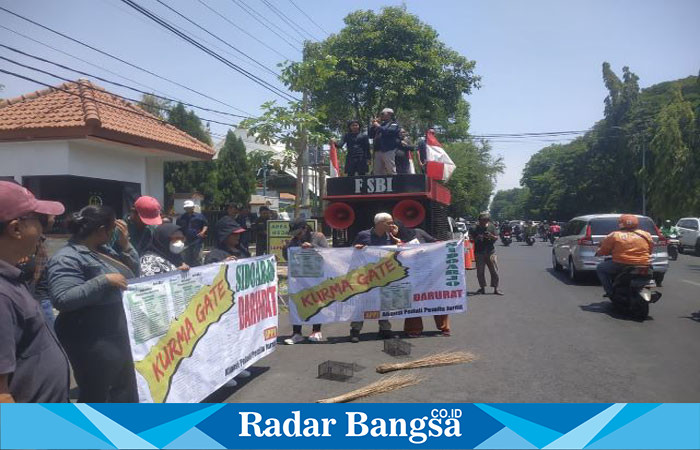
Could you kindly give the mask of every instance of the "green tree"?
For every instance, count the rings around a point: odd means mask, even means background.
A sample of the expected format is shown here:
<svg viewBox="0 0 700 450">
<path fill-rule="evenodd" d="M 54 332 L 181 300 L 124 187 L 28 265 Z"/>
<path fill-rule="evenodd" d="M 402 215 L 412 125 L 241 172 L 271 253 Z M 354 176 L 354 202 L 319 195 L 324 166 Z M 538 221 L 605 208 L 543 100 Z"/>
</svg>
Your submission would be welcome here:
<svg viewBox="0 0 700 450">
<path fill-rule="evenodd" d="M 207 144 L 211 145 L 212 143 L 211 137 L 208 131 L 194 111 L 186 109 L 183 104 L 178 102 L 178 104 L 169 111 L 167 119 L 169 123 L 199 140 Z"/>
<path fill-rule="evenodd" d="M 497 175 L 503 172 L 504 166 L 501 158 L 494 158 L 491 154 L 490 145 L 484 141 L 477 143 L 469 141 L 455 142 L 444 145 L 445 150 L 456 165 L 456 168 L 446 186 L 450 189 L 452 197 L 449 213 L 454 217 L 476 217 L 479 212 L 487 209 L 489 201 L 494 189 Z"/>
<path fill-rule="evenodd" d="M 494 196 L 490 206 L 490 211 L 493 218 L 498 221 L 509 220 L 515 220 L 528 218 L 526 212 L 525 208 L 529 193 L 528 188 L 515 188 L 507 190 L 499 190 Z"/>
<path fill-rule="evenodd" d="M 319 118 L 314 114 L 307 111 L 302 102 L 291 102 L 286 106 L 278 106 L 275 101 L 264 103 L 260 108 L 264 111 L 261 116 L 244 120 L 241 124 L 241 128 L 247 128 L 249 136 L 254 136 L 256 141 L 267 145 L 281 143 L 286 147 L 282 163 L 283 167 L 295 166 L 297 175 L 295 211 L 299 211 L 303 187 L 301 182 L 303 171 L 303 150 L 308 146 L 318 146 L 328 141 L 329 136 Z"/>
<path fill-rule="evenodd" d="M 384 107 L 392 107 L 397 113 L 403 125 L 416 134 L 433 125 L 438 125 L 445 130 L 445 135 L 454 138 L 467 137 L 469 107 L 463 96 L 479 85 L 479 77 L 474 74 L 475 63 L 447 47 L 438 37 L 438 32 L 401 7 L 386 7 L 378 13 L 371 11 L 355 11 L 344 18 L 345 27 L 322 42 L 306 44 L 304 61 L 287 64 L 281 78 L 293 90 L 308 93 L 311 107 L 335 130 L 343 129 L 348 118 L 356 118 L 366 123 Z"/>
<path fill-rule="evenodd" d="M 165 121 L 168 118 L 169 112 L 172 106 L 170 101 L 157 97 L 151 94 L 143 94 L 141 99 L 138 103 L 138 106 L 153 115 Z"/>
<path fill-rule="evenodd" d="M 253 169 L 249 164 L 245 146 L 241 138 L 235 135 L 234 131 L 228 130 L 224 144 L 218 153 L 218 157 L 215 161 L 217 189 L 217 194 L 225 203 L 232 202 L 247 204 L 250 200 L 250 196 L 255 190 L 256 183 Z"/>
</svg>

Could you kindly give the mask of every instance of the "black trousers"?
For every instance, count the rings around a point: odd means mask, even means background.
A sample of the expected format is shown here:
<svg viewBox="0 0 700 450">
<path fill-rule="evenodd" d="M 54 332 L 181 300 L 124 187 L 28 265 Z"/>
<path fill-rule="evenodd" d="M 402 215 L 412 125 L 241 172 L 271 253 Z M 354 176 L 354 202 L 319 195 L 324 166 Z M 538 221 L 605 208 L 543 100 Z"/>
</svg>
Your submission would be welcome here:
<svg viewBox="0 0 700 450">
<path fill-rule="evenodd" d="M 395 158 L 397 174 L 408 174 L 410 171 L 410 165 L 407 152 L 403 150 L 396 150 L 396 154 Z"/>
<path fill-rule="evenodd" d="M 346 162 L 345 171 L 348 176 L 353 176 L 357 175 L 362 176 L 367 174 L 368 170 L 368 161 L 363 157 L 347 157 Z"/>
<path fill-rule="evenodd" d="M 302 325 L 293 325 L 292 330 L 293 328 L 293 334 L 301 334 L 302 332 Z M 321 331 L 321 324 L 313 324 L 312 327 L 312 332 L 317 332 Z"/>
<path fill-rule="evenodd" d="M 78 403 L 139 403 L 133 361 L 128 336 L 106 335 L 82 334 L 74 328 L 75 322 L 59 314 L 55 327 L 57 335 L 67 354 L 72 367 L 74 376 L 79 388 L 79 394 Z"/>
</svg>

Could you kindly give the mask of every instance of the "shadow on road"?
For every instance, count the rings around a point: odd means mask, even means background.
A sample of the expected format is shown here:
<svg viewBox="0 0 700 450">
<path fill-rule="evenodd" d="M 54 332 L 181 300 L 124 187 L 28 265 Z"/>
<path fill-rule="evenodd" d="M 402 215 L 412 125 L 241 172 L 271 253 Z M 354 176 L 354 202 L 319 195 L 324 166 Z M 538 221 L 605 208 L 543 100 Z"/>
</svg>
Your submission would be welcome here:
<svg viewBox="0 0 700 450">
<path fill-rule="evenodd" d="M 643 320 L 636 319 L 621 311 L 610 302 L 608 301 L 601 301 L 603 302 L 598 302 L 587 305 L 579 305 L 580 309 L 587 312 L 600 313 L 605 314 L 614 319 L 630 321 L 637 322 L 643 322 L 646 320 L 653 320 L 653 316 L 649 316 Z"/>
<path fill-rule="evenodd" d="M 246 369 L 250 372 L 251 376 L 246 378 L 237 377 L 236 379 L 237 385 L 232 387 L 228 386 L 223 386 L 203 400 L 203 403 L 222 403 L 239 389 L 243 387 L 256 378 L 271 370 L 267 367 L 254 366 Z"/>
<path fill-rule="evenodd" d="M 595 276 L 595 272 L 587 273 L 582 274 L 582 281 L 576 282 L 571 281 L 565 271 L 557 271 L 550 267 L 546 269 L 549 274 L 560 281 L 567 285 L 580 286 L 595 286 L 600 284 L 598 280 Z"/>
<path fill-rule="evenodd" d="M 700 311 L 692 313 L 688 316 L 684 316 L 683 318 L 686 318 L 697 322 L 700 323 Z"/>
</svg>

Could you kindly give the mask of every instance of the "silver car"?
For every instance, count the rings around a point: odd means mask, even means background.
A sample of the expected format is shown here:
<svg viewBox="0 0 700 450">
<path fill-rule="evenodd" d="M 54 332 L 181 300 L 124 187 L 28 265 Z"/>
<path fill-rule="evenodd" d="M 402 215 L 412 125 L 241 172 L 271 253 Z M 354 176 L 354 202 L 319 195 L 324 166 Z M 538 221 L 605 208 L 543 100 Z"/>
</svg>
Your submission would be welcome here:
<svg viewBox="0 0 700 450">
<path fill-rule="evenodd" d="M 676 225 L 678 229 L 678 237 L 680 245 L 679 250 L 682 252 L 686 250 L 694 251 L 696 255 L 700 256 L 700 218 L 694 218 L 691 217 L 687 218 L 681 218 Z"/>
<path fill-rule="evenodd" d="M 561 235 L 554 243 L 552 251 L 552 265 L 555 270 L 562 270 L 566 268 L 570 279 L 575 282 L 580 281 L 584 272 L 594 271 L 599 262 L 603 261 L 604 257 L 596 257 L 595 254 L 602 240 L 610 233 L 618 229 L 618 221 L 621 214 L 598 214 L 576 217 L 562 227 Z M 667 239 L 660 237 L 660 232 L 651 219 L 645 216 L 637 216 L 639 220 L 639 228 L 650 233 L 654 241 L 654 250 L 652 256 L 652 264 L 656 285 L 661 285 L 668 267 Z"/>
</svg>

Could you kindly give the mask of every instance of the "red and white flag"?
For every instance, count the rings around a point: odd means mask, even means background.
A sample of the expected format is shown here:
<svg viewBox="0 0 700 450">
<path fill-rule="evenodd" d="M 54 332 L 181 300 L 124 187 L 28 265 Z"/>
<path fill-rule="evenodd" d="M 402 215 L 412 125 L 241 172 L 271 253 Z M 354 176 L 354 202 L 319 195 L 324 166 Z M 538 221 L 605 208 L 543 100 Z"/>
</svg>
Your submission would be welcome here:
<svg viewBox="0 0 700 450">
<path fill-rule="evenodd" d="M 436 138 L 432 130 L 428 130 L 426 133 L 426 158 L 427 162 L 426 167 L 426 172 L 429 177 L 444 181 L 448 181 L 456 167 L 456 166 L 449 156 L 442 147 Z"/>
<path fill-rule="evenodd" d="M 330 177 L 338 177 L 340 173 L 340 169 L 337 152 L 336 146 L 334 141 L 330 141 Z"/>
</svg>

